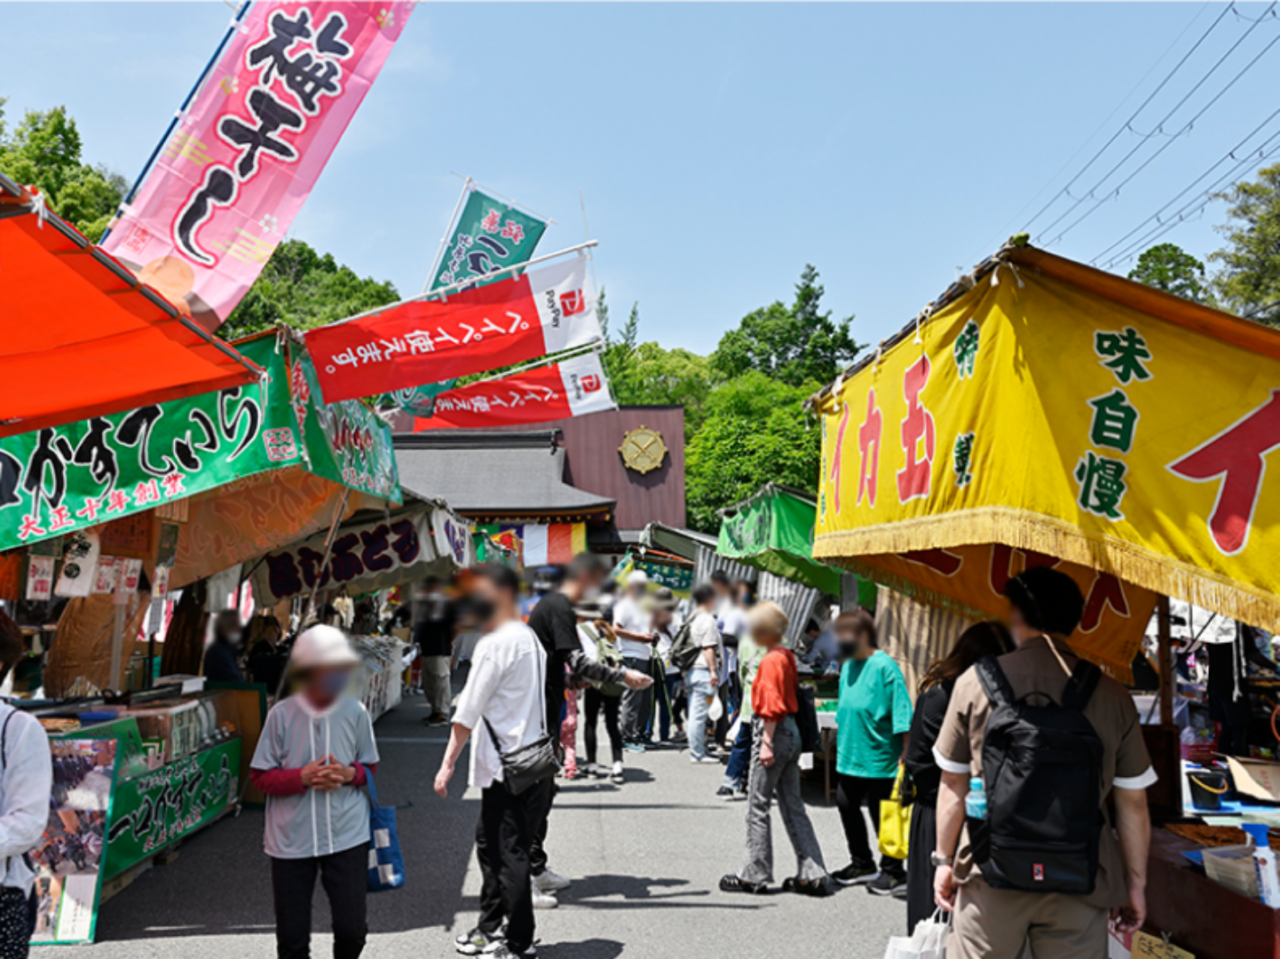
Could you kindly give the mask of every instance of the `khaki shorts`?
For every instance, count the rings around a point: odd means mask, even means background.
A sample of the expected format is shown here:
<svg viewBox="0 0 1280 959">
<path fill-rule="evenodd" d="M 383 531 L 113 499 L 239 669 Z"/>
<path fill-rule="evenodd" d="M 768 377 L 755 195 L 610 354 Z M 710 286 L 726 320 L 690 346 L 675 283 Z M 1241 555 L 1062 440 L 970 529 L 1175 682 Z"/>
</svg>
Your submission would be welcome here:
<svg viewBox="0 0 1280 959">
<path fill-rule="evenodd" d="M 1098 959 L 1107 955 L 1108 910 L 1090 904 L 1077 895 L 1027 892 L 992 888 L 980 878 L 975 877 L 960 888 L 946 959 L 1070 959 Z"/>
</svg>

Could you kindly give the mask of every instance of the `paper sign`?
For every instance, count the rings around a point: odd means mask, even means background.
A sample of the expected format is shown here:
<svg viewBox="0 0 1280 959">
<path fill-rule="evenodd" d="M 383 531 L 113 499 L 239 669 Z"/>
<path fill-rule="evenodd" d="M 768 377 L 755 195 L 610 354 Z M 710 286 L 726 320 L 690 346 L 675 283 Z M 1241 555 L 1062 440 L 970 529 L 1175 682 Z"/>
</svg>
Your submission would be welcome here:
<svg viewBox="0 0 1280 959">
<path fill-rule="evenodd" d="M 94 574 L 92 594 L 102 594 L 111 593 L 115 590 L 118 574 L 117 558 L 104 556 L 99 558 Z"/>
<path fill-rule="evenodd" d="M 1193 954 L 1164 941 L 1158 937 L 1140 931 L 1134 934 L 1131 951 L 1132 959 L 1195 959 Z"/>
<path fill-rule="evenodd" d="M 56 596 L 69 598 L 89 596 L 93 585 L 95 568 L 98 560 L 100 547 L 97 531 L 81 530 L 66 536 L 62 568 L 55 590 Z"/>
<path fill-rule="evenodd" d="M 1239 792 L 1249 797 L 1270 802 L 1280 802 L 1280 764 L 1276 763 L 1250 760 L 1240 760 L 1233 757 L 1226 757 L 1235 787 Z"/>
<path fill-rule="evenodd" d="M 137 591 L 142 564 L 142 560 L 134 559 L 116 558 L 117 578 L 113 599 L 114 605 L 126 605 L 130 596 Z"/>
<path fill-rule="evenodd" d="M 30 601 L 46 601 L 51 599 L 55 564 L 55 558 L 44 556 L 30 556 L 28 564 L 28 571 L 26 593 L 26 599 Z"/>
</svg>

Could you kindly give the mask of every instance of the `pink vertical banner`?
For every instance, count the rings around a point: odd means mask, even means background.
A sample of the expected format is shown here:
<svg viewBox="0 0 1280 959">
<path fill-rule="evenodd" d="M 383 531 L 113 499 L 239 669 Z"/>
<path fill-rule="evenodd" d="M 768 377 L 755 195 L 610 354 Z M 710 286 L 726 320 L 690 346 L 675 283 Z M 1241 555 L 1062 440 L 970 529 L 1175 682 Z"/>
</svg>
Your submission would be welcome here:
<svg viewBox="0 0 1280 959">
<path fill-rule="evenodd" d="M 177 304 L 186 303 L 193 318 L 212 331 L 221 325 L 249 289 L 296 216 L 403 29 L 414 4 L 410 2 L 361 3 L 314 0 L 308 3 L 256 3 L 238 26 L 187 111 L 175 127 L 137 193 L 102 246 Z"/>
</svg>

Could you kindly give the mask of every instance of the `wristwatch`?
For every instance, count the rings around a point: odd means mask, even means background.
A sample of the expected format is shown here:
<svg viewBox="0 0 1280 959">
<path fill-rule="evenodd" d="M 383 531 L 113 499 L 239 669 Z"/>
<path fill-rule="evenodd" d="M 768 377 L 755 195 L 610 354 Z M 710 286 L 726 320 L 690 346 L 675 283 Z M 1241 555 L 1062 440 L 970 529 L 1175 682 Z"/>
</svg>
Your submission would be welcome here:
<svg viewBox="0 0 1280 959">
<path fill-rule="evenodd" d="M 935 851 L 931 851 L 930 856 L 930 862 L 933 867 L 950 866 L 954 863 L 954 856 L 941 856 Z"/>
</svg>

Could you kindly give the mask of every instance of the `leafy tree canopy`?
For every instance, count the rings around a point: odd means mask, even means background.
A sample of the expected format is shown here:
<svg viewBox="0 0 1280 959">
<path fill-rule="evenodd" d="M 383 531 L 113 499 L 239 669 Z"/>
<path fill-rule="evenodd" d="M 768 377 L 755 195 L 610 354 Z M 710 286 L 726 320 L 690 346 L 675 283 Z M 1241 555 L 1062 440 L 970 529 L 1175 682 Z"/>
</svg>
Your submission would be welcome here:
<svg viewBox="0 0 1280 959">
<path fill-rule="evenodd" d="M 1217 229 L 1226 236 L 1227 246 L 1211 255 L 1210 259 L 1220 263 L 1222 268 L 1214 279 L 1214 289 L 1227 307 L 1243 316 L 1274 324 L 1280 322 L 1280 164 L 1259 170 L 1256 181 L 1243 181 L 1217 197 L 1228 201 L 1227 223 Z"/>
<path fill-rule="evenodd" d="M 123 177 L 100 166 L 91 166 L 81 161 L 82 142 L 75 122 L 61 105 L 47 111 L 28 111 L 11 133 L 3 119 L 4 100 L 0 98 L 0 171 L 19 184 L 37 186 L 45 196 L 50 208 L 75 226 L 93 242 L 98 242 L 123 198 L 127 185 Z"/>
<path fill-rule="evenodd" d="M 711 358 L 714 369 L 725 379 L 738 377 L 750 370 L 756 370 L 790 385 L 797 385 L 806 381 L 829 382 L 856 357 L 862 346 L 855 341 L 851 332 L 852 317 L 833 321 L 830 311 L 820 309 L 824 288 L 818 282 L 818 270 L 807 264 L 795 289 L 795 298 L 790 306 L 778 301 L 743 318 L 738 328 L 724 334 Z"/>
<path fill-rule="evenodd" d="M 1207 283 L 1204 263 L 1173 243 L 1162 243 L 1148 249 L 1140 255 L 1134 269 L 1129 272 L 1128 278 L 1199 303 L 1211 305 L 1213 298 Z"/>
<path fill-rule="evenodd" d="M 360 277 L 348 267 L 338 264 L 331 254 L 320 254 L 302 240 L 286 240 L 277 247 L 259 277 L 219 331 L 220 336 L 231 339 L 259 331 L 281 323 L 300 329 L 311 329 L 397 301 L 400 297 L 393 283 Z"/>
<path fill-rule="evenodd" d="M 716 388 L 707 399 L 705 419 L 686 445 L 686 485 L 687 521 L 693 529 L 715 534 L 721 522 L 717 510 L 747 498 L 767 482 L 773 481 L 806 490 L 816 490 L 820 460 L 820 433 L 802 410 L 802 404 L 820 385 L 815 381 L 791 385 L 752 369 Z"/>
</svg>

